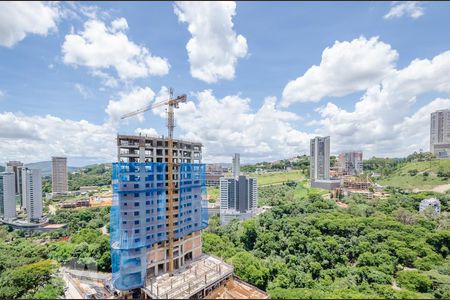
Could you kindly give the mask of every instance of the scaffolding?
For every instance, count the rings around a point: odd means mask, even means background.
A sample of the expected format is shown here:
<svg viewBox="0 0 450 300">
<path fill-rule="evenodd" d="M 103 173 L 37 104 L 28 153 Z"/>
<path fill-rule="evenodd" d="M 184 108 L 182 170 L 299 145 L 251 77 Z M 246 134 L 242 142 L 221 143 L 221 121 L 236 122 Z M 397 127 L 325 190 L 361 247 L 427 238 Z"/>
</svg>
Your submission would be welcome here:
<svg viewBox="0 0 450 300">
<path fill-rule="evenodd" d="M 112 178 L 113 194 L 110 218 L 110 234 L 112 269 L 112 281 L 115 288 L 119 290 L 129 290 L 144 286 L 147 273 L 147 255 L 154 244 L 168 241 L 167 226 L 167 211 L 166 196 L 167 188 L 166 182 L 167 168 L 167 163 L 145 162 L 113 163 Z M 176 238 L 181 238 L 193 232 L 206 228 L 208 223 L 207 208 L 206 194 L 205 175 L 205 164 L 194 164 L 184 163 L 179 165 L 178 180 L 174 183 L 178 187 L 179 197 L 177 219 L 174 223 L 174 233 Z"/>
</svg>

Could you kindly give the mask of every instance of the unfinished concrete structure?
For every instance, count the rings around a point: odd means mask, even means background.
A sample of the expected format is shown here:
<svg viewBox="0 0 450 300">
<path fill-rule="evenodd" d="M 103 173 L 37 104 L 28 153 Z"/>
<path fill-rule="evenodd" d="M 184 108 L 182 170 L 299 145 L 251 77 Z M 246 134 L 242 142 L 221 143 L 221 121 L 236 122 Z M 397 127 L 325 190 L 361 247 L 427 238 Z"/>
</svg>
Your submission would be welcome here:
<svg viewBox="0 0 450 300">
<path fill-rule="evenodd" d="M 431 113 L 430 136 L 430 151 L 438 158 L 446 158 L 450 156 L 450 109 L 443 110 L 439 110 L 435 112 Z"/>
<path fill-rule="evenodd" d="M 64 194 L 68 192 L 68 177 L 67 158 L 65 157 L 52 157 L 52 193 L 55 194 Z"/>
<path fill-rule="evenodd" d="M 168 213 L 167 181 L 168 177 L 167 167 L 167 141 L 162 138 L 143 136 L 117 135 L 119 163 L 113 163 L 113 200 L 111 212 L 111 240 L 113 268 L 113 280 L 115 287 L 121 290 L 126 290 L 143 287 L 147 277 L 155 277 L 168 271 L 169 250 L 168 239 L 169 218 Z M 207 226 L 207 201 L 202 199 L 206 193 L 205 176 L 205 165 L 201 163 L 201 143 L 174 140 L 174 180 L 176 187 L 176 191 L 173 195 L 173 226 L 175 235 L 173 253 L 175 270 L 179 269 L 202 255 L 202 246 L 200 230 Z"/>
<path fill-rule="evenodd" d="M 143 135 L 136 136 L 134 135 L 117 135 L 118 159 L 119 162 L 167 162 L 168 156 L 168 142 L 166 138 L 162 137 L 154 137 Z M 173 153 L 174 163 L 201 163 L 202 155 L 202 143 L 173 139 Z"/>
</svg>

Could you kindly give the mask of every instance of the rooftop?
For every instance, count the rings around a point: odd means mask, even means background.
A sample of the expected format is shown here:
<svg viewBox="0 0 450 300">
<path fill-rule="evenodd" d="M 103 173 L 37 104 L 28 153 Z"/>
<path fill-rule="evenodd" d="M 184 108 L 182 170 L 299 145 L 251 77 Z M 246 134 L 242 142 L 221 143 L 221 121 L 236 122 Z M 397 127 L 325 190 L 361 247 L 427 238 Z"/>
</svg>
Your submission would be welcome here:
<svg viewBox="0 0 450 300">
<path fill-rule="evenodd" d="M 151 279 L 151 280 L 144 289 L 147 294 L 151 296 L 152 299 L 187 299 L 191 297 L 206 288 L 218 282 L 233 273 L 233 267 L 225 263 L 219 259 L 208 255 L 203 255 L 198 259 L 189 264 L 187 267 L 177 271 L 171 276 L 167 273 Z"/>
<path fill-rule="evenodd" d="M 263 291 L 244 282 L 236 278 L 227 282 L 211 292 L 205 299 L 268 299 L 268 295 Z"/>
</svg>

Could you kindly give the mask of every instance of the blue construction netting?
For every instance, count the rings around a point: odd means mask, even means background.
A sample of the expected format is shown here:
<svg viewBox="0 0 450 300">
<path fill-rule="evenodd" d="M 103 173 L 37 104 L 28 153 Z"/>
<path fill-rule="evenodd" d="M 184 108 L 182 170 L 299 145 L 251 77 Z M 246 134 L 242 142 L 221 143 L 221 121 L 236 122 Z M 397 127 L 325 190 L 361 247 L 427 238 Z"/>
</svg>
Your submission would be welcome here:
<svg viewBox="0 0 450 300">
<path fill-rule="evenodd" d="M 147 254 L 153 244 L 167 240 L 166 215 L 166 163 L 155 163 L 151 162 L 143 163 L 134 162 L 128 163 L 113 163 L 112 178 L 113 198 L 110 216 L 110 235 L 112 266 L 112 276 L 114 287 L 120 290 L 128 290 L 144 286 L 147 267 Z M 206 191 L 205 164 L 179 164 L 179 181 L 175 181 L 178 188 L 178 222 L 174 225 L 175 238 L 179 238 L 207 227 L 208 221 Z"/>
</svg>

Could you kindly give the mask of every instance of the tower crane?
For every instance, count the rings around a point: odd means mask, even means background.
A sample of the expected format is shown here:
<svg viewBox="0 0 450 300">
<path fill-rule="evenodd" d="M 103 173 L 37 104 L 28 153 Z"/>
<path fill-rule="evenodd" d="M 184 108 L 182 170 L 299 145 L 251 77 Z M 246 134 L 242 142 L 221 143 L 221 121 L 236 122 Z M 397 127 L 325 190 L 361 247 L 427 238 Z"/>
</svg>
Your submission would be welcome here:
<svg viewBox="0 0 450 300">
<path fill-rule="evenodd" d="M 173 197 L 175 193 L 175 187 L 173 178 L 174 174 L 174 165 L 175 167 L 173 156 L 173 131 L 175 126 L 174 121 L 174 109 L 179 107 L 179 103 L 186 102 L 187 98 L 185 94 L 173 98 L 173 91 L 170 87 L 169 95 L 169 99 L 143 107 L 135 111 L 123 115 L 120 119 L 125 119 L 145 112 L 151 109 L 167 105 L 167 118 L 168 140 L 168 160 L 167 164 L 168 174 L 168 183 L 167 187 L 168 191 L 168 212 L 169 216 L 168 220 L 169 224 L 168 232 L 169 252 L 169 274 L 173 274 L 174 268 L 174 260 L 173 256 L 174 242 L 174 234 Z"/>
</svg>

